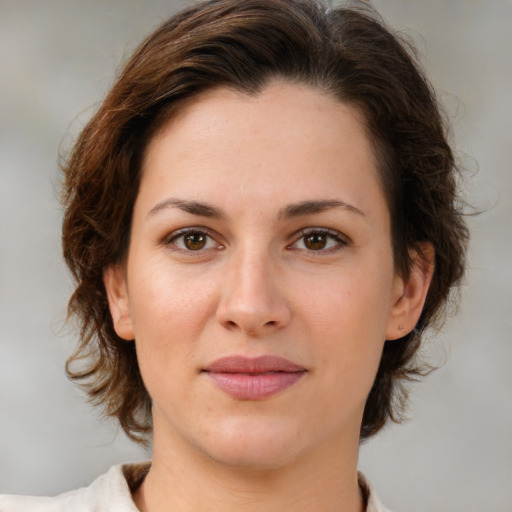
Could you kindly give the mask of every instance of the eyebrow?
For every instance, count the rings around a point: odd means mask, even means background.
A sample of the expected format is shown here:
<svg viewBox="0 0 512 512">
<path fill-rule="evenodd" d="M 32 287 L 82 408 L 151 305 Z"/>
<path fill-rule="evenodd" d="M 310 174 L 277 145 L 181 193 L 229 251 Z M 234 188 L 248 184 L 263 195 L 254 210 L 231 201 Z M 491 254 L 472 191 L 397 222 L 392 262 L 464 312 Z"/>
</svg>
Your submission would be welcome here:
<svg viewBox="0 0 512 512">
<path fill-rule="evenodd" d="M 348 211 L 362 216 L 366 216 L 362 211 L 354 206 L 340 200 L 309 200 L 291 204 L 282 209 L 278 214 L 278 218 L 285 219 L 307 215 L 311 215 L 335 208 L 342 208 Z M 204 202 L 185 200 L 174 198 L 168 198 L 158 203 L 148 212 L 147 217 L 150 217 L 168 208 L 178 208 L 193 215 L 217 219 L 223 219 L 226 217 L 222 210 L 214 206 Z"/>
<path fill-rule="evenodd" d="M 354 206 L 339 200 L 310 200 L 291 204 L 284 208 L 279 214 L 279 218 L 289 219 L 290 218 L 306 215 L 311 215 L 335 208 L 342 208 L 362 216 L 366 215 L 359 209 Z"/>
<path fill-rule="evenodd" d="M 220 219 L 224 218 L 224 215 L 220 209 L 207 203 L 195 201 L 184 200 L 172 198 L 169 198 L 158 203 L 148 212 L 147 217 L 151 217 L 159 212 L 168 208 L 175 207 L 193 215 L 211 218 Z"/>
</svg>

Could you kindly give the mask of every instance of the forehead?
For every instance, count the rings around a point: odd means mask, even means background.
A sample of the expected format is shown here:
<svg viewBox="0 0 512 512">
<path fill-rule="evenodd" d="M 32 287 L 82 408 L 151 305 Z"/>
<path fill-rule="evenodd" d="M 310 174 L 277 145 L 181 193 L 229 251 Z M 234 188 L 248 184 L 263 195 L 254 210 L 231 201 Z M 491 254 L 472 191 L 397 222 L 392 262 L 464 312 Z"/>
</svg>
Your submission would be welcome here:
<svg viewBox="0 0 512 512">
<path fill-rule="evenodd" d="M 159 127 L 152 139 L 157 138 L 168 131 L 187 122 L 201 121 L 201 127 L 206 128 L 217 121 L 224 124 L 234 108 L 237 112 L 237 120 L 248 122 L 254 124 L 263 117 L 268 121 L 288 123 L 287 130 L 293 129 L 293 125 L 289 124 L 292 119 L 292 115 L 300 122 L 308 119 L 315 121 L 314 129 L 321 127 L 317 125 L 322 119 L 333 129 L 333 118 L 350 118 L 352 122 L 364 131 L 366 127 L 364 117 L 356 106 L 339 100 L 335 95 L 325 90 L 309 85 L 276 78 L 268 82 L 262 89 L 255 93 L 243 91 L 229 86 L 217 86 L 180 101 L 169 109 L 165 122 L 159 123 Z M 220 110 L 226 110 L 226 116 L 222 116 Z M 208 117 L 210 122 L 205 123 Z"/>
<path fill-rule="evenodd" d="M 366 204 L 369 200 L 364 197 L 379 187 L 377 169 L 373 150 L 360 112 L 352 106 L 342 103 L 330 95 L 309 86 L 282 82 L 272 82 L 256 95 L 249 95 L 226 88 L 218 88 L 202 94 L 186 104 L 167 121 L 151 140 L 145 153 L 141 191 L 152 182 L 155 189 L 164 183 L 175 189 L 174 193 L 195 191 L 200 196 L 211 184 L 252 197 L 270 195 L 279 190 L 283 196 L 316 194 L 322 196 L 330 195 L 342 185 L 351 182 L 353 199 Z M 294 201 L 312 198 L 292 197 Z"/>
</svg>

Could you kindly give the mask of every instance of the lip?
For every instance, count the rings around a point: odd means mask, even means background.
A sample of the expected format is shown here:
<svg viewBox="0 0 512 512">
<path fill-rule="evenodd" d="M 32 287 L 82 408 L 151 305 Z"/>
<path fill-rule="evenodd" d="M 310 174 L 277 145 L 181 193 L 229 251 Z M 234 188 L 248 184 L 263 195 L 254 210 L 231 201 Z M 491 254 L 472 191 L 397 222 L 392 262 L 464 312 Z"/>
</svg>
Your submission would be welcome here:
<svg viewBox="0 0 512 512">
<path fill-rule="evenodd" d="M 218 359 L 201 371 L 217 386 L 228 395 L 241 400 L 262 400 L 283 391 L 298 382 L 308 372 L 305 368 L 281 357 L 267 355 L 253 358 L 241 356 L 230 356 Z"/>
</svg>

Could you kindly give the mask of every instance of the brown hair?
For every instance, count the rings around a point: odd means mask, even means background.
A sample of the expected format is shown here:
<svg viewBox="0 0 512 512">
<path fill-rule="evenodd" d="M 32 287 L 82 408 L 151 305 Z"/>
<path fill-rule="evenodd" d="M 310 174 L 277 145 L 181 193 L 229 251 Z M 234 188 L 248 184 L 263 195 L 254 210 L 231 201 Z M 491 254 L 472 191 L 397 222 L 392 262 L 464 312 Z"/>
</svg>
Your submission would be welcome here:
<svg viewBox="0 0 512 512">
<path fill-rule="evenodd" d="M 182 103 L 213 87 L 224 86 L 255 95 L 273 78 L 308 84 L 358 108 L 362 112 L 380 167 L 379 171 L 391 215 L 394 258 L 397 271 L 406 277 L 411 268 L 410 253 L 421 242 L 430 242 L 435 247 L 435 271 L 424 309 L 415 330 L 398 341 L 386 341 L 377 377 L 367 400 L 361 431 L 362 440 L 376 433 L 390 418 L 398 422 L 406 402 L 404 383 L 422 372 L 415 356 L 425 329 L 439 319 L 453 287 L 459 283 L 464 271 L 464 257 L 468 234 L 456 196 L 456 169 L 435 96 L 406 43 L 390 32 L 373 14 L 354 8 L 328 9 L 314 0 L 212 0 L 198 3 L 169 19 L 139 46 L 122 70 L 102 105 L 81 133 L 63 170 L 65 174 L 63 238 L 63 255 L 78 285 L 69 302 L 69 314 L 78 317 L 81 328 L 81 342 L 67 364 L 68 376 L 84 385 L 93 403 L 104 405 L 106 414 L 117 418 L 127 435 L 142 442 L 151 430 L 151 401 L 140 376 L 134 346 L 118 337 L 114 330 L 102 278 L 105 267 L 122 262 L 127 253 L 133 205 L 138 191 L 142 155 L 151 137 Z"/>
</svg>

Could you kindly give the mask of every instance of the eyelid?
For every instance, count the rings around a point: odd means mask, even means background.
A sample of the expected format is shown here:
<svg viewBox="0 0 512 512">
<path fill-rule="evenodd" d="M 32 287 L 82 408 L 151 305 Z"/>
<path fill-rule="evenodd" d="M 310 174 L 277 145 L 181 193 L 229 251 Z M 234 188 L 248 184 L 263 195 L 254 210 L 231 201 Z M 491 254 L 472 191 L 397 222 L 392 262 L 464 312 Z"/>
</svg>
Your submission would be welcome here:
<svg viewBox="0 0 512 512">
<path fill-rule="evenodd" d="M 174 244 L 173 241 L 185 235 L 192 233 L 203 233 L 214 241 L 217 245 L 214 249 L 218 250 L 224 248 L 224 244 L 220 243 L 218 234 L 214 232 L 210 229 L 203 226 L 190 226 L 178 229 L 166 235 L 162 240 L 162 244 L 168 247 L 170 246 L 173 250 L 192 255 L 197 255 L 202 252 L 204 252 L 209 249 L 196 250 L 196 251 L 183 249 Z"/>
<path fill-rule="evenodd" d="M 308 227 L 302 229 L 295 233 L 292 243 L 288 244 L 287 248 L 293 249 L 293 246 L 305 236 L 312 234 L 321 234 L 326 235 L 337 242 L 337 246 L 330 248 L 315 251 L 313 250 L 308 250 L 308 252 L 312 254 L 316 253 L 319 254 L 329 252 L 338 248 L 347 246 L 352 243 L 351 238 L 339 231 L 323 227 Z"/>
<path fill-rule="evenodd" d="M 219 241 L 220 236 L 215 232 L 208 228 L 203 226 L 189 226 L 187 227 L 178 229 L 170 233 L 163 237 L 161 243 L 165 246 L 169 247 L 173 250 L 192 255 L 198 255 L 212 249 L 218 250 L 224 248 L 226 245 Z M 317 253 L 319 254 L 333 251 L 341 247 L 346 247 L 352 243 L 351 238 L 339 231 L 323 227 L 306 227 L 295 233 L 291 243 L 287 244 L 286 249 L 304 250 L 310 253 Z M 181 237 L 191 233 L 203 233 L 210 238 L 216 243 L 216 247 L 212 248 L 202 249 L 196 251 L 183 249 L 172 242 Z M 302 238 L 311 234 L 317 234 L 326 235 L 332 240 L 337 242 L 336 246 L 325 249 L 316 250 L 300 249 L 292 247 L 299 242 Z"/>
</svg>

